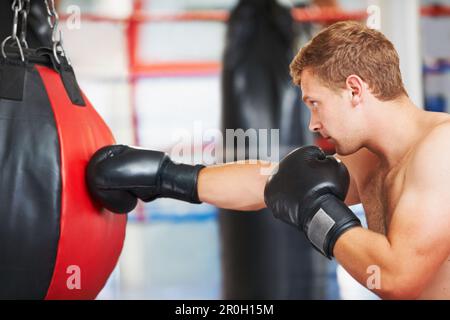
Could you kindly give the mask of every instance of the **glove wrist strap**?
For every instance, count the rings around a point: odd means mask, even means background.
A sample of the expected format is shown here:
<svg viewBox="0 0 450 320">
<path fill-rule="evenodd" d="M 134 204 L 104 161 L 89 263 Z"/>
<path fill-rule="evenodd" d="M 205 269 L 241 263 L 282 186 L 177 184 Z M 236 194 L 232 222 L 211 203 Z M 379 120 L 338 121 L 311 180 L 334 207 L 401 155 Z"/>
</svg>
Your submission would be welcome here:
<svg viewBox="0 0 450 320">
<path fill-rule="evenodd" d="M 340 236 L 351 228 L 361 226 L 361 222 L 353 212 L 347 207 L 343 201 L 331 194 L 327 194 L 318 199 L 319 204 L 315 210 L 313 215 L 305 225 L 305 232 L 309 240 L 317 250 L 330 259 L 333 257 L 333 251 L 335 243 Z"/>
<path fill-rule="evenodd" d="M 163 197 L 167 197 L 198 204 L 202 202 L 199 200 L 197 184 L 199 172 L 206 166 L 202 165 L 196 165 L 178 164 L 170 161 L 164 169 L 161 178 L 161 193 Z"/>
</svg>

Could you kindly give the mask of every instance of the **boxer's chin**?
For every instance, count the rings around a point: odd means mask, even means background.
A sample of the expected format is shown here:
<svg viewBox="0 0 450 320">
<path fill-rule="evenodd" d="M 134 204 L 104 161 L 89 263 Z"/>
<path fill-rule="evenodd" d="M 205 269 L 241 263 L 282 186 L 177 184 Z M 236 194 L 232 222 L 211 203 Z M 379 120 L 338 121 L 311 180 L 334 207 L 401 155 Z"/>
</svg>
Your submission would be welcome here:
<svg viewBox="0 0 450 320">
<path fill-rule="evenodd" d="M 344 156 L 349 154 L 349 151 L 345 144 L 342 144 L 337 141 L 333 139 L 330 139 L 329 141 L 335 148 L 336 153 L 340 155 L 344 155 Z"/>
<path fill-rule="evenodd" d="M 347 156 L 352 154 L 358 151 L 360 149 L 355 146 L 350 145 L 345 143 L 340 143 L 336 141 L 333 140 L 332 144 L 335 146 L 335 150 L 337 154 L 344 156 Z"/>
</svg>

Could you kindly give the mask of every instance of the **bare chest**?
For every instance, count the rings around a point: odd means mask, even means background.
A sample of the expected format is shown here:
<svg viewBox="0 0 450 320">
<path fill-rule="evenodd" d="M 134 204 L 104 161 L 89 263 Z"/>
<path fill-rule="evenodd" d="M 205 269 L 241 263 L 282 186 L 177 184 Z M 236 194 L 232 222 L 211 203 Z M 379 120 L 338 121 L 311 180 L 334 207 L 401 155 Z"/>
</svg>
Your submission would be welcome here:
<svg viewBox="0 0 450 320">
<path fill-rule="evenodd" d="M 361 201 L 365 210 L 368 226 L 371 230 L 382 234 L 386 234 L 387 230 L 403 189 L 405 170 L 403 166 L 389 171 L 383 170 L 375 170 L 373 174 L 367 178 L 365 182 L 358 185 Z"/>
</svg>

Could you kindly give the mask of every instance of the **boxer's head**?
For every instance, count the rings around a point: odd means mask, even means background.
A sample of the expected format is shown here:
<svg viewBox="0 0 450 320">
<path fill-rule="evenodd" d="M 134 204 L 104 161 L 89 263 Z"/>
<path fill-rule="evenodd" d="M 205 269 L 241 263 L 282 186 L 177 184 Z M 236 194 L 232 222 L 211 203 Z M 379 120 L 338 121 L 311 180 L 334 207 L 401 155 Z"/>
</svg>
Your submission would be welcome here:
<svg viewBox="0 0 450 320">
<path fill-rule="evenodd" d="M 378 102 L 395 100 L 401 97 L 407 96 L 402 80 L 399 64 L 399 57 L 392 43 L 380 32 L 369 28 L 359 23 L 347 21 L 334 24 L 320 32 L 306 46 L 301 49 L 290 65 L 291 75 L 295 84 L 301 87 L 304 100 L 311 112 L 310 130 L 319 132 L 325 137 L 331 137 L 331 141 L 336 147 L 337 152 L 341 154 L 350 154 L 360 149 L 363 145 L 367 135 L 365 126 L 368 117 L 367 108 Z"/>
</svg>

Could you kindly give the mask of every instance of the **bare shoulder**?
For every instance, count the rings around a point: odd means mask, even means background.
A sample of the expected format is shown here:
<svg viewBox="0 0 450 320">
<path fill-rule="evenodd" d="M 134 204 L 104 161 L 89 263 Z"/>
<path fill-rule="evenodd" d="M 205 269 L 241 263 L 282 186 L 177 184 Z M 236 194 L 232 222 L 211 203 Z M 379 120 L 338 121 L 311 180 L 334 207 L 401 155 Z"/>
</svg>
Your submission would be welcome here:
<svg viewBox="0 0 450 320">
<path fill-rule="evenodd" d="M 428 131 L 421 140 L 416 147 L 414 153 L 414 159 L 419 160 L 423 157 L 431 160 L 435 157 L 437 157 L 440 155 L 450 154 L 450 119 L 439 123 Z"/>
<path fill-rule="evenodd" d="M 409 167 L 410 175 L 416 178 L 420 178 L 421 181 L 425 182 L 429 180 L 439 180 L 450 177 L 450 125 L 450 120 L 439 123 L 429 130 L 429 131 L 417 145 L 414 150 L 411 159 Z"/>
<path fill-rule="evenodd" d="M 446 200 L 450 198 L 450 188 L 447 187 L 450 180 L 450 122 L 444 121 L 439 123 L 428 130 L 412 152 L 405 174 L 402 195 L 393 217 L 399 218 L 402 224 L 391 223 L 396 225 L 393 229 L 397 230 L 401 225 L 404 231 L 415 230 L 416 245 L 421 247 L 428 246 L 425 251 L 436 250 L 431 248 L 438 242 L 447 244 L 446 246 L 440 245 L 442 257 L 448 257 L 450 248 L 450 234 L 447 230 L 450 226 L 450 202 Z"/>
<path fill-rule="evenodd" d="M 450 129 L 450 117 L 444 121 L 440 122 L 433 127 L 425 137 L 423 141 L 425 143 L 431 143 L 436 142 L 440 143 L 445 141 L 446 142 L 450 141 L 450 135 L 449 137 Z"/>
</svg>

